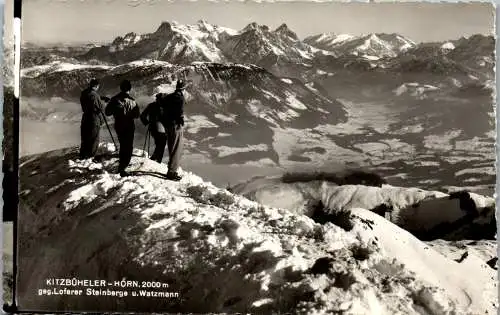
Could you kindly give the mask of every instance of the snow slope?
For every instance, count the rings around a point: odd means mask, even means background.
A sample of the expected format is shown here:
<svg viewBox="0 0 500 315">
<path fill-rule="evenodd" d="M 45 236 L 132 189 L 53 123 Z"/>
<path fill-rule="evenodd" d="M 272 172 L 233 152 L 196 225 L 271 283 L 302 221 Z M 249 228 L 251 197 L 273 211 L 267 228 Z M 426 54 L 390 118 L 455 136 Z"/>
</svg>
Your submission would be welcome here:
<svg viewBox="0 0 500 315">
<path fill-rule="evenodd" d="M 462 190 L 449 194 L 438 191 L 428 191 L 416 188 L 395 187 L 381 182 L 373 181 L 374 175 L 367 173 L 360 175 L 353 174 L 343 178 L 339 176 L 330 176 L 319 179 L 310 178 L 305 180 L 296 175 L 265 177 L 258 177 L 231 187 L 232 191 L 269 206 L 284 208 L 296 213 L 314 216 L 318 206 L 326 208 L 328 212 L 348 211 L 357 208 L 364 208 L 378 213 L 402 228 L 426 240 L 440 238 L 457 240 L 464 239 L 485 239 L 494 240 L 496 231 L 495 214 L 495 199 Z M 367 184 L 361 185 L 356 182 L 361 183 L 364 178 Z"/>
<path fill-rule="evenodd" d="M 112 156 L 101 163 L 76 160 L 77 148 L 70 148 L 25 158 L 21 161 L 20 258 L 19 307 L 30 309 L 66 311 L 71 308 L 83 311 L 115 311 L 126 308 L 130 311 L 153 312 L 230 312 L 316 314 L 334 313 L 345 314 L 493 314 L 497 305 L 496 272 L 479 259 L 458 263 L 440 254 L 400 228 L 372 212 L 361 208 L 353 208 L 350 215 L 338 215 L 324 224 L 315 223 L 311 218 L 283 209 L 268 207 L 216 187 L 192 173 L 182 171 L 184 178 L 179 182 L 167 181 L 161 177 L 167 171 L 165 166 L 141 157 L 143 152 L 136 150 L 130 170 L 139 169 L 130 177 L 122 178 L 109 172 L 116 166 L 116 158 Z M 127 297 L 112 300 L 104 297 L 37 296 L 35 290 L 45 285 L 45 278 L 71 278 L 76 276 L 86 279 L 157 281 L 169 284 L 168 292 L 178 292 L 180 296 L 171 298 L 153 298 Z M 109 145 L 100 148 L 109 155 L 113 148 Z M 113 288 L 131 291 L 135 289 Z"/>
</svg>

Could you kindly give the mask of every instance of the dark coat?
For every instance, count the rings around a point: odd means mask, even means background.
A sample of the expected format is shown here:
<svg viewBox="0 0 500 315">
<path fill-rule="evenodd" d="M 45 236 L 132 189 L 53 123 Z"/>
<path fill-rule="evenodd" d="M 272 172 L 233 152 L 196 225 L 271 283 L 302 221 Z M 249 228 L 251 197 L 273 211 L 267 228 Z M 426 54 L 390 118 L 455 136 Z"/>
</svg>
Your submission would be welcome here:
<svg viewBox="0 0 500 315">
<path fill-rule="evenodd" d="M 83 112 L 82 119 L 82 125 L 94 126 L 96 125 L 100 126 L 104 123 L 104 119 L 102 115 L 104 107 L 104 103 L 101 98 L 96 91 L 89 87 L 82 91 L 80 98 L 81 107 Z"/>
<path fill-rule="evenodd" d="M 135 100 L 129 94 L 124 92 L 121 92 L 111 98 L 105 110 L 105 114 L 108 116 L 113 116 L 115 121 L 115 128 L 117 133 L 124 132 L 129 132 L 135 130 L 135 126 L 134 119 L 139 118 L 140 114 L 140 110 Z"/>
<path fill-rule="evenodd" d="M 163 108 L 159 102 L 155 101 L 147 105 L 141 114 L 140 117 L 141 122 L 146 126 L 148 126 L 149 130 L 153 132 L 166 133 L 165 128 L 162 122 L 162 118 L 164 114 Z"/>
<path fill-rule="evenodd" d="M 176 90 L 176 91 L 168 95 L 161 100 L 161 102 L 165 110 L 165 114 L 164 116 L 163 123 L 168 126 L 169 125 L 179 125 L 184 126 L 184 111 L 185 99 L 183 94 L 181 90 Z"/>
</svg>

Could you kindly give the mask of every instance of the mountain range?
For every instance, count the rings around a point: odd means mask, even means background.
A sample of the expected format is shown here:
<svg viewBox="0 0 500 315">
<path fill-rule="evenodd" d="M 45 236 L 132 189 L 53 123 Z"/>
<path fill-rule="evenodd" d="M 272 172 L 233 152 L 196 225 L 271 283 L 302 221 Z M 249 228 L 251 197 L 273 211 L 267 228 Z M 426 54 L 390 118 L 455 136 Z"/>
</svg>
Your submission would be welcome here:
<svg viewBox="0 0 500 315">
<path fill-rule="evenodd" d="M 155 32 L 146 34 L 129 33 L 116 38 L 109 44 L 95 47 L 88 45 L 78 48 L 51 49 L 49 55 L 47 49 L 28 47 L 23 52 L 22 68 L 56 60 L 58 56 L 86 62 L 93 61 L 120 64 L 142 59 L 153 59 L 178 64 L 187 64 L 198 61 L 225 63 L 250 63 L 267 69 L 277 75 L 294 76 L 304 79 L 304 73 L 328 63 L 330 69 L 322 69 L 330 71 L 347 67 L 397 72 L 402 70 L 418 72 L 424 70 L 431 70 L 439 73 L 454 72 L 476 75 L 485 71 L 492 75 L 494 59 L 494 40 L 492 36 L 477 35 L 439 43 L 417 43 L 396 33 L 388 34 L 381 33 L 356 36 L 341 34 L 321 34 L 308 37 L 302 41 L 285 23 L 273 30 L 265 25 L 251 23 L 239 31 L 210 24 L 203 20 L 193 25 L 184 25 L 173 22 L 163 22 Z"/>
<path fill-rule="evenodd" d="M 361 36 L 322 33 L 302 40 L 284 24 L 275 29 L 253 23 L 238 31 L 202 22 L 192 25 L 165 22 L 151 34 L 128 33 L 104 45 L 23 48 L 21 91 L 21 179 L 20 198 L 22 222 L 19 255 L 38 259 L 22 259 L 21 275 L 29 275 L 50 263 L 64 276 L 76 271 L 84 278 L 131 279 L 163 281 L 181 294 L 182 300 L 86 300 L 64 297 L 65 302 L 32 294 L 40 282 L 52 275 L 43 273 L 18 280 L 21 300 L 47 310 L 68 307 L 107 311 L 129 306 L 138 311 L 157 311 L 159 303 L 167 302 L 164 311 L 260 312 L 388 314 L 487 314 L 497 309 L 494 202 L 495 170 L 494 37 L 479 35 L 437 43 L 416 43 L 398 34 L 369 34 Z M 115 95 L 120 81 L 126 78 L 133 82 L 133 95 L 141 108 L 154 100 L 154 93 L 171 91 L 180 77 L 190 82 L 186 95 L 183 168 L 191 163 L 208 173 L 220 173 L 219 183 L 247 172 L 249 166 L 267 167 L 285 174 L 249 178 L 224 190 L 185 170 L 181 182 L 165 181 L 166 165 L 145 158 L 147 152 L 136 148 L 130 167 L 133 175 L 125 178 L 112 173 L 117 162 L 116 149 L 103 126 L 101 150 L 106 158 L 101 161 L 77 160 L 81 113 L 79 94 L 93 76 L 101 79 L 101 95 Z M 146 128 L 137 122 L 134 146 L 146 148 Z M 86 238 L 90 232 L 100 237 Z"/>
<path fill-rule="evenodd" d="M 266 26 L 253 23 L 238 31 L 202 22 L 192 25 L 164 22 L 151 34 L 128 33 L 103 46 L 24 48 L 22 64 L 22 93 L 26 98 L 21 107 L 22 116 L 47 122 L 68 121 L 78 124 L 81 114 L 79 105 L 68 105 L 56 99 L 77 103 L 79 94 L 91 77 L 99 77 L 103 83 L 100 93 L 108 95 L 115 94 L 119 81 L 126 77 L 134 82 L 134 93 L 141 107 L 152 101 L 154 93 L 170 91 L 178 78 L 184 78 L 193 83 L 187 90 L 187 152 L 205 158 L 214 163 L 253 163 L 271 165 L 323 165 L 335 162 L 379 167 L 384 175 L 402 179 L 401 169 L 421 165 L 410 175 L 418 177 L 412 185 L 430 185 L 427 179 L 429 168 L 438 172 L 443 181 L 432 185 L 453 185 L 459 176 L 469 177 L 478 172 L 471 182 L 479 185 L 490 181 L 495 172 L 488 168 L 489 162 L 494 160 L 494 101 L 494 39 L 490 36 L 479 35 L 436 43 L 416 43 L 398 34 L 371 34 L 364 36 L 323 34 L 302 40 L 284 24 L 273 30 Z M 52 99 L 48 105 L 38 98 Z"/>
</svg>

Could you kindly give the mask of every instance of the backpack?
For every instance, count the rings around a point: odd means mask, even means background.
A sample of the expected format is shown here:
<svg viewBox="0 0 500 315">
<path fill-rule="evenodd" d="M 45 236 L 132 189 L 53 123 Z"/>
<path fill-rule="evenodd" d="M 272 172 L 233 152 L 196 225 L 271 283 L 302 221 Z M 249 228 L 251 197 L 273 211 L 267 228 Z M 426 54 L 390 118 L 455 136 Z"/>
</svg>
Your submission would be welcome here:
<svg viewBox="0 0 500 315">
<path fill-rule="evenodd" d="M 107 106 L 105 110 L 105 114 L 109 116 L 113 115 L 115 119 L 115 122 L 119 122 L 130 121 L 134 119 L 139 117 L 140 112 L 136 102 L 133 98 L 128 95 L 124 93 L 119 93 L 111 99 Z"/>
<path fill-rule="evenodd" d="M 123 96 L 125 97 L 119 97 L 115 98 L 116 105 L 115 110 L 115 115 L 118 117 L 127 117 L 134 108 L 136 104 L 134 99 L 128 96 Z"/>
<path fill-rule="evenodd" d="M 170 101 L 171 98 L 173 93 L 171 94 L 167 94 L 162 96 L 159 103 L 156 107 L 156 113 L 155 113 L 157 118 L 160 122 L 164 123 L 168 122 L 172 120 L 171 106 Z"/>
</svg>

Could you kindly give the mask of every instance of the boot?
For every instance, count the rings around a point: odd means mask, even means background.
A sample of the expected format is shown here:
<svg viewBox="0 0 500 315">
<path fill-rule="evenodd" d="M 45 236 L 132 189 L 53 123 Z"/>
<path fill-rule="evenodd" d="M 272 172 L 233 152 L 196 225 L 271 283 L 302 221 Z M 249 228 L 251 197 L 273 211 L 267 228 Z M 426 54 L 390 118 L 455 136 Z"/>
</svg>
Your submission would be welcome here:
<svg viewBox="0 0 500 315">
<path fill-rule="evenodd" d="M 168 172 L 166 176 L 167 179 L 175 181 L 180 181 L 182 179 L 182 175 L 181 177 L 177 172 Z"/>
<path fill-rule="evenodd" d="M 126 177 L 130 175 L 129 173 L 128 173 L 124 170 L 120 171 L 119 173 L 121 177 Z"/>
</svg>

